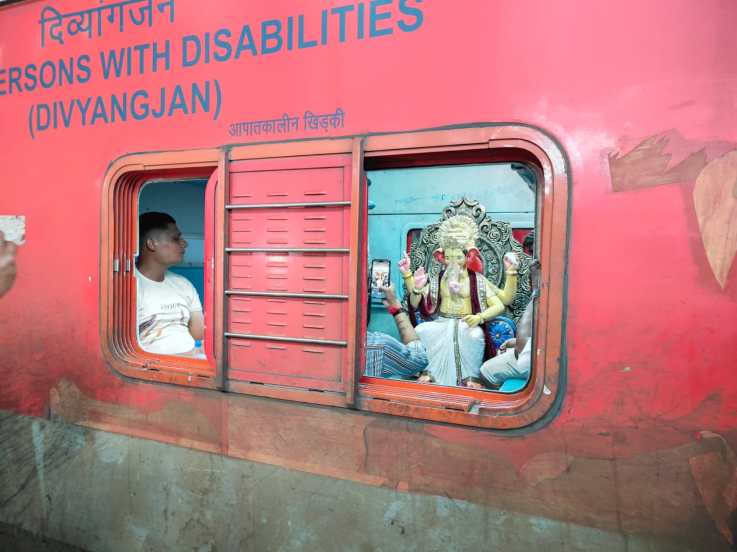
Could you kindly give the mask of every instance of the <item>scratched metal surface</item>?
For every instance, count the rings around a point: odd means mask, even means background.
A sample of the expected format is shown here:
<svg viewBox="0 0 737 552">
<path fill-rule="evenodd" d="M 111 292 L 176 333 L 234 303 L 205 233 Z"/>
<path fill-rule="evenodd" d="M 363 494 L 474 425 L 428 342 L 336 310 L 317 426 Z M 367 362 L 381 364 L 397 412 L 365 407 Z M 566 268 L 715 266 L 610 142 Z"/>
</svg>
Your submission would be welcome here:
<svg viewBox="0 0 737 552">
<path fill-rule="evenodd" d="M 411 551 L 498 550 L 524 552 L 541 547 L 554 552 L 589 552 L 595 550 L 638 552 L 717 551 L 727 549 L 718 538 L 693 535 L 691 539 L 657 538 L 632 533 L 603 530 L 454 499 L 447 496 L 430 496 L 307 474 L 260 463 L 249 462 L 75 426 L 0 412 L 0 457 L 3 466 L 14 466 L 0 472 L 0 522 L 20 526 L 26 531 L 22 536 L 31 548 L 11 548 L 7 550 L 56 550 L 70 552 L 78 549 L 54 543 L 48 548 L 32 548 L 41 541 L 37 534 L 90 551 L 175 550 L 221 551 Z"/>
</svg>

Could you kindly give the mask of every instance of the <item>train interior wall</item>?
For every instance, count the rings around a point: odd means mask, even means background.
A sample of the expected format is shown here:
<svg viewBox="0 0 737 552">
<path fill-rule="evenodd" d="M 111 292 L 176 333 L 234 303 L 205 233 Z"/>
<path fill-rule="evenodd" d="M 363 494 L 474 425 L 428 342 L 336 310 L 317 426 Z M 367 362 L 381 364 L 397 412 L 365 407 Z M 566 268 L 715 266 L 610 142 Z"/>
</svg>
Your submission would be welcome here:
<svg viewBox="0 0 737 552">
<path fill-rule="evenodd" d="M 184 238 L 189 243 L 182 263 L 171 268 L 172 271 L 185 277 L 195 286 L 201 300 L 204 296 L 204 199 L 207 181 L 194 179 L 195 180 L 151 182 L 145 185 L 141 191 L 139 199 L 139 213 L 155 211 L 168 213 L 175 219 Z"/>
</svg>

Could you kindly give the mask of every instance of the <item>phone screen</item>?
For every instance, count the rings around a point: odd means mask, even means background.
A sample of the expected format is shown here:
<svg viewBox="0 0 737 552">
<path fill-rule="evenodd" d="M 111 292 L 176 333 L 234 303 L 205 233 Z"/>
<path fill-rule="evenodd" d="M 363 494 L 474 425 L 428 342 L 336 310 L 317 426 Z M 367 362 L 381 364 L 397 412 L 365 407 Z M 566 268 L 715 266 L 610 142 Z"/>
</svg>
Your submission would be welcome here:
<svg viewBox="0 0 737 552">
<path fill-rule="evenodd" d="M 371 279 L 371 293 L 373 297 L 382 298 L 384 297 L 384 293 L 380 291 L 380 288 L 388 286 L 390 283 L 390 261 L 385 259 L 374 259 L 371 264 L 371 271 L 370 275 Z"/>
</svg>

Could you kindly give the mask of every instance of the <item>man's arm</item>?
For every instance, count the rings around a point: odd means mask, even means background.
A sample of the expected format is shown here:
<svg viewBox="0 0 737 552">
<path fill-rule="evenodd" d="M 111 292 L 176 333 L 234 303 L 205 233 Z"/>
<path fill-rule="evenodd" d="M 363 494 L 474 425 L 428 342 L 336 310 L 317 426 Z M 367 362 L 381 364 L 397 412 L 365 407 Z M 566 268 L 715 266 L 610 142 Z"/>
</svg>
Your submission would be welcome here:
<svg viewBox="0 0 737 552">
<path fill-rule="evenodd" d="M 534 306 L 534 299 L 530 300 L 523 313 L 518 324 L 515 348 L 515 355 L 517 358 L 532 335 L 533 312 Z"/>
<path fill-rule="evenodd" d="M 202 311 L 192 311 L 190 314 L 190 319 L 188 327 L 190 333 L 192 337 L 196 340 L 202 340 L 204 337 L 204 317 Z"/>
<path fill-rule="evenodd" d="M 393 285 L 381 288 L 385 295 L 384 304 L 393 316 L 394 321 L 397 327 L 402 343 L 406 345 L 419 339 L 406 312 L 402 308 L 402 306 L 396 296 Z"/>
<path fill-rule="evenodd" d="M 16 277 L 16 244 L 5 240 L 4 234 L 0 230 L 0 296 L 4 295 L 12 286 Z"/>
</svg>

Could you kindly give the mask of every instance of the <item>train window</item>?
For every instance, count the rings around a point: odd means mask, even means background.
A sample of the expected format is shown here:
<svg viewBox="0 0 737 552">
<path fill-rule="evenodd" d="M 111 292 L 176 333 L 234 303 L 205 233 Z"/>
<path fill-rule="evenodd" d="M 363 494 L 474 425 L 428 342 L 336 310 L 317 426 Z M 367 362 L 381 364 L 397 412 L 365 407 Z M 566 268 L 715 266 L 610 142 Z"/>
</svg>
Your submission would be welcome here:
<svg viewBox="0 0 737 552">
<path fill-rule="evenodd" d="M 358 218 L 359 204 L 354 195 L 358 190 L 354 177 L 353 156 L 350 152 L 342 154 L 321 154 L 235 161 L 230 164 L 226 211 L 227 271 L 224 309 L 227 314 L 225 328 L 226 385 L 231 391 L 342 405 L 349 403 L 354 388 L 354 338 L 350 329 L 358 308 L 355 284 L 359 237 L 354 220 Z"/>
<path fill-rule="evenodd" d="M 564 373 L 563 308 L 567 223 L 568 185 L 565 159 L 551 138 L 530 127 L 481 126 L 469 128 L 327 140 L 243 145 L 224 149 L 130 155 L 113 163 L 105 180 L 102 251 L 101 328 L 104 354 L 113 368 L 130 377 L 489 428 L 520 428 L 544 417 L 560 398 Z M 183 258 L 168 259 L 197 292 L 204 311 L 204 345 L 195 355 L 167 354 L 151 350 L 138 333 L 135 263 L 138 250 L 138 216 L 150 212 L 166 212 L 175 219 L 189 247 Z M 516 336 L 529 304 L 535 305 L 525 352 L 531 358 L 531 372 L 514 374 L 512 387 L 481 366 L 499 352 L 504 339 Z M 426 358 L 412 369 L 391 371 L 409 353 Z M 383 303 L 390 281 L 398 298 L 386 308 Z M 378 353 L 382 340 L 401 346 Z M 529 274 L 538 259 L 539 283 Z M 406 340 L 405 330 L 417 338 Z"/>
<path fill-rule="evenodd" d="M 103 215 L 103 263 L 101 323 L 105 355 L 112 366 L 126 376 L 191 386 L 218 387 L 214 351 L 213 276 L 207 266 L 212 265 L 214 233 L 213 204 L 216 185 L 217 154 L 213 152 L 214 160 L 198 163 L 178 154 L 157 154 L 147 157 L 146 170 L 144 164 L 123 158 L 109 174 L 105 184 L 106 200 Z M 189 324 L 190 320 L 198 323 L 197 327 Z"/>
<path fill-rule="evenodd" d="M 392 285 L 387 290 L 372 279 L 365 376 L 473 389 L 511 391 L 526 385 L 530 373 L 529 354 L 519 355 L 530 341 L 532 316 L 522 317 L 533 298 L 532 258 L 515 237 L 535 226 L 536 184 L 534 177 L 522 178 L 518 163 L 488 163 L 402 168 L 368 171 L 369 201 L 373 206 L 368 216 L 368 246 L 370 266 L 384 265 Z M 530 326 L 516 331 L 521 322 Z M 512 344 L 520 341 L 516 351 Z"/>
<path fill-rule="evenodd" d="M 368 311 L 358 405 L 364 410 L 490 428 L 517 428 L 529 425 L 552 413 L 562 397 L 561 380 L 564 374 L 563 335 L 563 301 L 568 189 L 565 161 L 559 149 L 548 137 L 532 128 L 503 127 L 463 129 L 368 138 L 365 165 L 368 181 L 367 243 Z M 386 266 L 396 299 L 383 304 L 388 290 L 377 288 L 372 268 Z M 530 371 L 520 369 L 520 360 L 528 356 Z M 516 352 L 506 340 L 514 336 L 520 346 Z"/>
<path fill-rule="evenodd" d="M 139 194 L 138 251 L 135 263 L 138 344 L 147 352 L 205 358 L 204 333 L 204 200 L 207 181 L 202 178 L 183 181 L 166 180 L 146 183 Z"/>
</svg>

